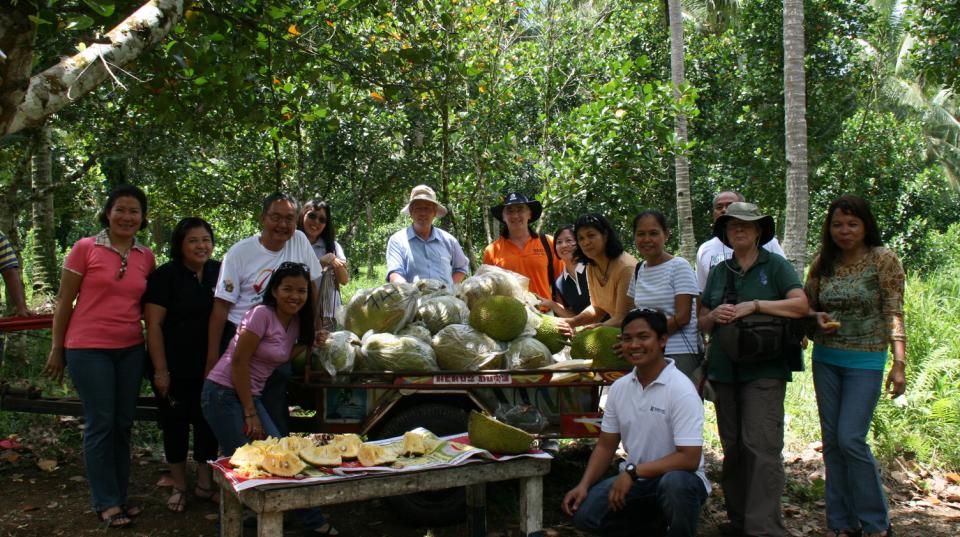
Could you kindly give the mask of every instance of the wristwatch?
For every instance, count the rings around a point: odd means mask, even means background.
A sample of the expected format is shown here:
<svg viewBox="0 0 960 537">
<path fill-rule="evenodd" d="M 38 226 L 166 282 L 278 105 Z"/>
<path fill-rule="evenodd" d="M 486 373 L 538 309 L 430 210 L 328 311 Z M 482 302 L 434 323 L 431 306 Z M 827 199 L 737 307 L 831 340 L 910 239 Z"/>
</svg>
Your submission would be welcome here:
<svg viewBox="0 0 960 537">
<path fill-rule="evenodd" d="M 636 465 L 632 463 L 628 463 L 624 468 L 625 472 L 634 480 L 638 479 L 638 477 L 636 473 Z"/>
</svg>

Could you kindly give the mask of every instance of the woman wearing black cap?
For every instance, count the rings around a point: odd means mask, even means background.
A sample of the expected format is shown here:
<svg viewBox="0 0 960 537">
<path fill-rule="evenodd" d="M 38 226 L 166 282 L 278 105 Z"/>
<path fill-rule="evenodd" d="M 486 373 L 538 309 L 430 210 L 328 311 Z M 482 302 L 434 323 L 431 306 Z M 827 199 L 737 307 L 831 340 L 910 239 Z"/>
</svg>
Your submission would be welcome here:
<svg viewBox="0 0 960 537">
<path fill-rule="evenodd" d="M 514 192 L 507 195 L 502 204 L 492 208 L 491 212 L 495 218 L 503 224 L 500 237 L 484 249 L 483 264 L 494 265 L 523 275 L 530 279 L 528 290 L 543 299 L 551 299 L 555 297 L 553 283 L 563 270 L 563 264 L 554 254 L 553 239 L 549 234 L 538 235 L 530 224 L 538 219 L 542 213 L 542 204 L 519 193 Z"/>
<path fill-rule="evenodd" d="M 791 379 L 791 369 L 788 364 L 789 353 L 801 353 L 799 345 L 786 347 L 779 354 L 758 356 L 757 361 L 746 362 L 746 347 L 737 345 L 738 353 L 733 355 L 724 337 L 735 329 L 746 330 L 743 322 L 734 322 L 753 314 L 799 319 L 808 312 L 808 304 L 797 273 L 786 259 L 759 247 L 774 236 L 774 222 L 771 216 L 762 215 L 754 204 L 738 202 L 730 205 L 714 224 L 714 235 L 733 250 L 733 257 L 714 266 L 709 274 L 697 318 L 702 333 L 711 333 L 712 342 L 708 349 L 709 378 L 714 389 L 718 426 L 724 457 L 721 479 L 729 521 L 722 531 L 726 534 L 785 536 L 780 501 L 784 486 L 784 472 L 782 460 L 785 383 Z M 733 341 L 744 341 L 738 335 Z"/>
</svg>

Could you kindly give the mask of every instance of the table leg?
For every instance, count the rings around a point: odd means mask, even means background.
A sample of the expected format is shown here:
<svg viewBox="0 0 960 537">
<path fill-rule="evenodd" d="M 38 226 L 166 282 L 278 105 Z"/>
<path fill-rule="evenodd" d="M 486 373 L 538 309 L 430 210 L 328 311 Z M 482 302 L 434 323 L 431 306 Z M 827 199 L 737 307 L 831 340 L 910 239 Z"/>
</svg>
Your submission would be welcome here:
<svg viewBox="0 0 960 537">
<path fill-rule="evenodd" d="M 543 485 L 541 476 L 534 476 L 520 479 L 520 533 L 521 537 L 543 537 L 542 527 L 543 517 Z"/>
<path fill-rule="evenodd" d="M 221 486 L 220 491 L 220 519 L 221 537 L 242 537 L 242 505 L 237 496 L 232 492 Z"/>
<path fill-rule="evenodd" d="M 487 533 L 486 514 L 486 483 L 481 483 L 473 485 L 466 486 L 466 502 L 468 529 L 468 533 L 469 537 L 486 537 Z"/>
<path fill-rule="evenodd" d="M 283 511 L 273 511 L 271 512 L 264 512 L 258 513 L 258 528 L 257 537 L 275 537 L 283 535 Z"/>
</svg>

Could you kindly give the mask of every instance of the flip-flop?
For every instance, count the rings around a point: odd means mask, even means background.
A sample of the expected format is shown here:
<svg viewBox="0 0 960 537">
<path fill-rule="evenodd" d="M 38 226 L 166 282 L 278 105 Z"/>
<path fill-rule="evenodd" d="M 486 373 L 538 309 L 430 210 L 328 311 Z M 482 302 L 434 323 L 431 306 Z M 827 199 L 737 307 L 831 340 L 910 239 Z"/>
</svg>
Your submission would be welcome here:
<svg viewBox="0 0 960 537">
<path fill-rule="evenodd" d="M 129 527 L 133 522 L 131 518 L 125 513 L 123 509 L 120 510 L 104 518 L 102 511 L 94 511 L 97 518 L 100 524 L 109 529 L 116 529 Z"/>
<path fill-rule="evenodd" d="M 166 503 L 167 509 L 175 513 L 183 513 L 186 509 L 187 503 L 186 490 L 174 488 Z"/>
</svg>

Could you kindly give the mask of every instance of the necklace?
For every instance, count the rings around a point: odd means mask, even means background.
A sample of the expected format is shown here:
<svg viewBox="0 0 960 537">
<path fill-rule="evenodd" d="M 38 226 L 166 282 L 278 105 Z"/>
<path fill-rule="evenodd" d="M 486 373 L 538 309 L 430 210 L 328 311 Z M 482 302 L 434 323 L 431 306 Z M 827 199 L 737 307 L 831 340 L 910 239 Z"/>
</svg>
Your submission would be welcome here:
<svg viewBox="0 0 960 537">
<path fill-rule="evenodd" d="M 611 260 L 608 260 L 606 266 L 602 272 L 598 276 L 598 281 L 601 286 L 605 286 L 608 282 L 608 272 L 611 264 Z"/>
</svg>

